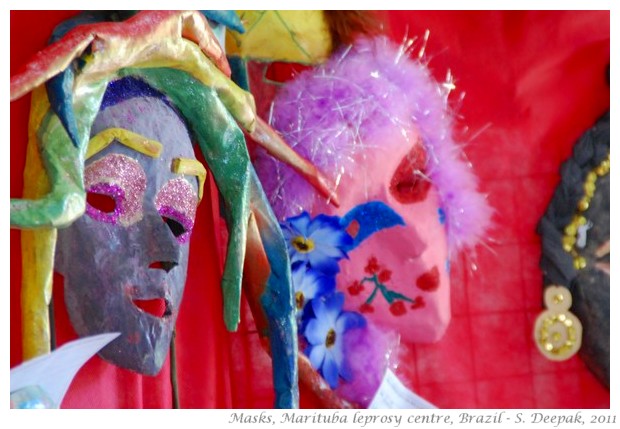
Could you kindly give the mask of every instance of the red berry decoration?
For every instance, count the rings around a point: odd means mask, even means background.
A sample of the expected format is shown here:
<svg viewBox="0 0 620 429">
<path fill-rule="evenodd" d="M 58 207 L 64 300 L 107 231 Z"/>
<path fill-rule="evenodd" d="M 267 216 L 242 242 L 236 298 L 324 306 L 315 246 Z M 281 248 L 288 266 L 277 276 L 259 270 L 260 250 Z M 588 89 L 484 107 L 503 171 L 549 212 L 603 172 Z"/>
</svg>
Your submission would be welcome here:
<svg viewBox="0 0 620 429">
<path fill-rule="evenodd" d="M 368 261 L 368 262 L 365 268 L 365 272 L 371 275 L 372 275 L 378 272 L 380 268 L 380 266 L 376 257 L 372 256 Z"/>
<path fill-rule="evenodd" d="M 366 302 L 359 307 L 359 311 L 362 313 L 373 313 L 374 311 L 374 307 Z"/>
<path fill-rule="evenodd" d="M 378 279 L 380 283 L 384 283 L 388 282 L 391 278 L 392 273 L 391 272 L 390 270 L 384 269 L 378 275 Z"/>
<path fill-rule="evenodd" d="M 390 312 L 395 316 L 401 316 L 405 314 L 407 310 L 403 300 L 393 302 L 390 306 Z"/>
<path fill-rule="evenodd" d="M 422 290 L 427 292 L 436 291 L 439 287 L 439 271 L 436 265 L 432 269 L 418 277 L 416 284 L 418 288 Z"/>
<path fill-rule="evenodd" d="M 411 305 L 411 309 L 419 309 L 425 307 L 425 302 L 423 297 L 421 296 L 417 296 L 414 301 Z"/>
<path fill-rule="evenodd" d="M 354 281 L 351 285 L 348 286 L 348 291 L 350 295 L 355 296 L 359 294 L 364 288 L 363 284 L 358 281 Z"/>
</svg>

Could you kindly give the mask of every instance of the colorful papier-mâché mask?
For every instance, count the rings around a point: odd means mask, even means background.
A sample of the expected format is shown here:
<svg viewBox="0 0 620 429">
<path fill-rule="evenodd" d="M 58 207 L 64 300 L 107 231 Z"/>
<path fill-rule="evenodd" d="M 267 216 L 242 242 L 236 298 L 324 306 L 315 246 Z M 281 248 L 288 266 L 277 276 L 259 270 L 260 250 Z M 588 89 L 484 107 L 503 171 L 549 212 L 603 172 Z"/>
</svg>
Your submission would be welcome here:
<svg viewBox="0 0 620 429">
<path fill-rule="evenodd" d="M 201 172 L 193 168 L 190 138 L 200 148 L 223 201 L 222 210 L 229 234 L 221 286 L 224 300 L 224 321 L 229 331 L 238 328 L 242 284 L 251 291 L 249 300 L 260 320 L 260 333 L 269 338 L 277 408 L 297 407 L 297 341 L 289 262 L 283 237 L 251 164 L 242 130 L 275 157 L 291 165 L 325 196 L 335 196 L 327 181 L 313 165 L 298 156 L 255 112 L 253 97 L 230 81 L 230 66 L 204 15 L 195 11 L 146 11 L 119 15 L 110 22 L 106 13 L 84 13 L 60 27 L 53 44 L 41 51 L 11 79 L 11 101 L 33 91 L 23 198 L 11 199 L 11 228 L 21 228 L 23 253 L 22 300 L 23 352 L 24 360 L 50 352 L 49 305 L 52 293 L 52 273 L 58 235 L 57 269 L 65 275 L 68 307 L 77 331 L 89 333 L 120 329 L 124 338 L 113 343 L 102 353 L 122 365 L 152 374 L 160 367 L 182 294 L 187 262 L 187 243 L 201 189 Z M 107 95 L 127 76 L 143 83 L 141 91 L 119 91 L 112 101 Z M 244 275 L 244 265 L 252 266 L 251 275 Z M 254 263 L 244 264 L 247 255 Z"/>
<path fill-rule="evenodd" d="M 113 132 L 112 143 L 91 156 L 86 162 L 84 175 L 87 198 L 86 213 L 69 227 L 59 231 L 57 249 L 56 268 L 65 278 L 65 300 L 72 323 L 79 336 L 85 336 L 105 332 L 122 332 L 120 338 L 101 352 L 102 357 L 120 366 L 149 375 L 157 374 L 166 358 L 185 284 L 189 252 L 188 240 L 193 226 L 198 200 L 199 179 L 195 176 L 182 174 L 172 168 L 180 163 L 201 165 L 196 160 L 186 126 L 174 110 L 161 99 L 141 96 L 124 100 L 102 109 L 93 123 L 91 143 L 98 136 Z M 133 146 L 129 139 L 135 136 L 138 142 L 149 140 L 147 148 Z"/>
<path fill-rule="evenodd" d="M 284 85 L 274 100 L 273 124 L 291 145 L 329 175 L 338 187 L 340 207 L 334 208 L 297 179 L 291 170 L 276 165 L 261 155 L 254 163 L 287 238 L 292 262 L 307 263 L 312 270 L 335 276 L 337 290 L 345 295 L 344 310 L 359 312 L 369 321 L 394 330 L 407 342 L 432 342 L 441 339 L 450 319 L 449 261 L 459 250 L 473 246 L 485 235 L 491 212 L 483 196 L 477 192 L 477 180 L 460 156 L 461 151 L 452 138 L 451 119 L 446 103 L 446 96 L 423 63 L 409 59 L 406 46 L 398 46 L 384 38 L 364 39 L 335 53 L 328 62 Z M 319 227 L 327 221 L 318 222 L 320 215 L 330 216 L 329 228 Z M 348 234 L 349 240 L 342 240 L 342 233 Z"/>
</svg>

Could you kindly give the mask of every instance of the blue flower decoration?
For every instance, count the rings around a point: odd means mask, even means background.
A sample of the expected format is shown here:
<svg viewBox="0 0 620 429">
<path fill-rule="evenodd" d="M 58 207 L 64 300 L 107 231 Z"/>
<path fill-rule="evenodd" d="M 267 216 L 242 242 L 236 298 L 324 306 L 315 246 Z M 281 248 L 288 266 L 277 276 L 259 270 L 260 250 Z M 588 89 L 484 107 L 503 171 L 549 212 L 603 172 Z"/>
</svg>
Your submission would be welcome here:
<svg viewBox="0 0 620 429">
<path fill-rule="evenodd" d="M 352 377 L 343 347 L 343 340 L 348 330 L 366 326 L 366 321 L 360 314 L 353 312 L 343 312 L 344 294 L 340 293 L 334 293 L 328 297 L 312 299 L 311 303 L 315 318 L 310 319 L 305 328 L 304 334 L 309 344 L 305 351 L 313 367 L 321 372 L 323 377 L 332 389 L 337 388 L 339 381 L 339 376 L 349 381 Z"/>
<path fill-rule="evenodd" d="M 290 218 L 281 225 L 284 237 L 287 243 L 292 266 L 300 262 L 308 263 L 312 269 L 319 271 L 327 275 L 331 275 L 339 272 L 338 260 L 348 256 L 343 249 L 351 245 L 353 240 L 340 224 L 340 218 L 335 216 L 319 215 L 312 220 L 306 211 L 298 216 Z"/>
<path fill-rule="evenodd" d="M 332 276 L 326 276 L 313 270 L 306 264 L 299 264 L 292 270 L 292 281 L 294 289 L 297 314 L 299 316 L 308 302 L 317 297 L 331 294 L 335 289 L 335 278 Z"/>
</svg>

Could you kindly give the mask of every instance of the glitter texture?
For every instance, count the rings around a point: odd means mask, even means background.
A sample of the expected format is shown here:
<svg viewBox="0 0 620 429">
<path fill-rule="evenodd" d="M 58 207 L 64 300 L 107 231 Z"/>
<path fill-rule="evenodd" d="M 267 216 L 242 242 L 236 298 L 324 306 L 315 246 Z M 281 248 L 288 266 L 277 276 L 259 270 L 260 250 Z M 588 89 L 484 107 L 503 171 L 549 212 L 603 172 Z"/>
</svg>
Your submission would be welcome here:
<svg viewBox="0 0 620 429">
<path fill-rule="evenodd" d="M 124 226 L 132 225 L 143 218 L 142 203 L 146 187 L 146 176 L 139 162 L 129 156 L 118 154 L 111 154 L 91 163 L 86 167 L 84 176 L 86 189 L 93 192 L 109 195 L 116 199 L 116 207 L 113 214 L 114 222 L 110 214 L 104 213 L 91 206 L 87 206 L 87 214 L 96 220 L 111 223 L 119 223 Z M 123 196 L 122 202 L 116 198 L 121 192 Z M 99 189 L 105 192 L 97 191 Z"/>
<path fill-rule="evenodd" d="M 184 227 L 185 232 L 176 238 L 181 243 L 186 243 L 191 233 L 194 223 L 198 201 L 196 193 L 189 182 L 183 178 L 177 178 L 169 181 L 163 186 L 156 196 L 155 203 L 157 209 L 160 215 L 170 218 L 180 223 Z"/>
<path fill-rule="evenodd" d="M 141 80 L 135 77 L 127 77 L 120 79 L 111 81 L 108 86 L 101 104 L 101 110 L 105 110 L 106 108 L 117 104 L 127 99 L 139 97 L 154 97 L 164 101 L 169 105 L 170 103 L 162 93 L 156 90 Z"/>
<path fill-rule="evenodd" d="M 189 239 L 193 226 L 193 220 L 185 216 L 172 207 L 168 206 L 164 206 L 158 209 L 159 214 L 163 216 L 174 220 L 178 222 L 182 225 L 184 229 L 183 233 L 176 237 L 177 241 L 182 244 L 186 243 Z"/>
<path fill-rule="evenodd" d="M 109 196 L 113 198 L 115 202 L 115 207 L 113 211 L 109 213 L 103 212 L 94 207 L 87 203 L 86 213 L 92 218 L 98 221 L 112 224 L 116 224 L 120 216 L 124 211 L 123 207 L 125 198 L 125 193 L 118 185 L 106 183 L 96 183 L 87 189 L 87 192 Z"/>
</svg>

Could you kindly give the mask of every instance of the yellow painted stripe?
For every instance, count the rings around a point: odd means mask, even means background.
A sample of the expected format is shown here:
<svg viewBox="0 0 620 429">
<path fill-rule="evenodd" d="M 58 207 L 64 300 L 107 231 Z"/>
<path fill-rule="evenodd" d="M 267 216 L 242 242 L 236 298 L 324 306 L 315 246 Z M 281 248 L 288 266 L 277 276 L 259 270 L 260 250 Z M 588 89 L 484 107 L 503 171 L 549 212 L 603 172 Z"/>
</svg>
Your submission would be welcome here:
<svg viewBox="0 0 620 429">
<path fill-rule="evenodd" d="M 86 156 L 86 160 L 103 150 L 113 142 L 117 141 L 126 146 L 138 152 L 154 158 L 159 157 L 163 148 L 162 144 L 154 140 L 151 140 L 143 136 L 121 128 L 109 128 L 99 133 L 90 139 Z"/>
<path fill-rule="evenodd" d="M 200 201 L 202 199 L 207 172 L 203 164 L 198 161 L 193 159 L 179 158 L 174 158 L 172 162 L 171 169 L 172 172 L 178 174 L 183 174 L 197 176 L 199 181 L 199 186 L 198 195 Z"/>
</svg>

